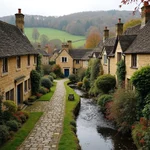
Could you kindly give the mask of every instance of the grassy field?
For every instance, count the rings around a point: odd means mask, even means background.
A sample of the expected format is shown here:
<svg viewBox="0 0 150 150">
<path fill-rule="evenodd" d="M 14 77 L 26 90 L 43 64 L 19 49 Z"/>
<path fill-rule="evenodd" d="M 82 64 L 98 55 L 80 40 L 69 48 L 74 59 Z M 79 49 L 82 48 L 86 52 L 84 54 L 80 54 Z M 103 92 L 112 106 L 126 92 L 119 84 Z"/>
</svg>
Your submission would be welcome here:
<svg viewBox="0 0 150 150">
<path fill-rule="evenodd" d="M 63 31 L 50 28 L 37 28 L 39 33 L 40 33 L 40 35 L 44 34 L 47 35 L 48 39 L 49 37 L 49 40 L 55 39 L 59 39 L 63 42 L 67 42 L 68 40 L 72 40 L 73 43 L 72 44 L 74 48 L 76 48 L 80 46 L 83 46 L 85 44 L 85 40 L 80 41 L 76 42 L 74 42 L 81 39 L 85 39 L 85 36 L 79 36 L 73 35 Z M 32 37 L 32 34 L 33 28 L 25 28 L 25 33 L 29 39 L 30 41 L 34 41 Z"/>
<path fill-rule="evenodd" d="M 66 102 L 65 113 L 64 122 L 63 131 L 59 144 L 58 150 L 77 150 L 79 148 L 78 141 L 78 140 L 74 132 L 73 133 L 73 128 L 74 128 L 71 124 L 71 122 L 75 122 L 75 118 L 73 112 L 73 111 L 79 102 L 80 98 L 75 92 L 74 90 L 67 85 L 68 81 L 66 83 L 65 81 L 66 95 Z M 68 96 L 70 93 L 74 94 L 75 98 L 75 100 L 73 101 L 68 101 Z"/>
<path fill-rule="evenodd" d="M 31 114 L 30 112 L 30 116 L 26 123 L 22 126 L 20 130 L 18 130 L 18 131 L 11 140 L 10 140 L 6 143 L 5 143 L 3 147 L 0 147 L 0 150 L 17 150 L 17 147 L 21 145 L 21 144 L 28 135 L 35 125 L 36 123 L 42 115 L 44 113 L 40 112 L 32 112 Z"/>
</svg>

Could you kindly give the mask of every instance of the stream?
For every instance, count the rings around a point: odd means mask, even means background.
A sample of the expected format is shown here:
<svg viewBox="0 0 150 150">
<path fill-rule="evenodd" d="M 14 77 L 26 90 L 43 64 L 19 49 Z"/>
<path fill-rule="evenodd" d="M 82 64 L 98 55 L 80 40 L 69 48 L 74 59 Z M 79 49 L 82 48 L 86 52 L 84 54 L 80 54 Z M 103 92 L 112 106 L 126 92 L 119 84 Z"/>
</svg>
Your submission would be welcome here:
<svg viewBox="0 0 150 150">
<path fill-rule="evenodd" d="M 81 104 L 79 113 L 76 119 L 77 127 L 77 136 L 79 140 L 79 144 L 80 144 L 82 150 L 137 150 L 137 149 L 133 143 L 131 137 L 124 136 L 118 133 L 114 126 L 109 121 L 105 119 L 98 106 L 93 100 L 89 98 L 85 98 L 81 97 Z M 83 92 L 77 89 L 74 89 L 77 94 L 81 96 L 83 95 Z"/>
</svg>

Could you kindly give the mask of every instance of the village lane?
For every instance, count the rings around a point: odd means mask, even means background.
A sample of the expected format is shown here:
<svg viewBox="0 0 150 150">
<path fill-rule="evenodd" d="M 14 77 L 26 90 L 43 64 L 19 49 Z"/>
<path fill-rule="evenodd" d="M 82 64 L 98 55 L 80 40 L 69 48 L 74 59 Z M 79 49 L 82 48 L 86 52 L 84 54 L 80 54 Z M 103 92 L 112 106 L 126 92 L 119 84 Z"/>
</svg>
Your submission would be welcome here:
<svg viewBox="0 0 150 150">
<path fill-rule="evenodd" d="M 57 80 L 57 86 L 52 98 L 51 99 L 50 101 L 46 102 L 41 102 L 39 101 L 34 104 L 36 105 L 30 106 L 25 110 L 27 110 L 31 112 L 45 112 L 36 124 L 34 128 L 29 135 L 22 144 L 19 148 L 19 150 L 57 150 L 60 137 L 62 132 L 63 126 L 63 122 L 65 107 L 65 98 L 66 90 L 65 92 L 64 82 L 68 79 L 64 79 L 60 80 Z"/>
</svg>

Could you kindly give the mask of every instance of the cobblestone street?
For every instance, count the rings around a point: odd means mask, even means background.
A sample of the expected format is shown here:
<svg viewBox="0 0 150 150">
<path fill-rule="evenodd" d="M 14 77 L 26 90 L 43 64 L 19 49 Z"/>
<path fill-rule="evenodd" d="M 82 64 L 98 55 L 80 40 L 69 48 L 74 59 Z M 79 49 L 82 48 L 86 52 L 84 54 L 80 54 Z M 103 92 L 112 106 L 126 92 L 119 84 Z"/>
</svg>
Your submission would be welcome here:
<svg viewBox="0 0 150 150">
<path fill-rule="evenodd" d="M 42 102 L 38 101 L 33 104 L 33 105 L 26 108 L 27 111 L 33 112 L 44 112 L 44 113 L 37 123 L 32 131 L 22 144 L 19 149 L 20 150 L 57 150 L 60 137 L 62 132 L 63 122 L 64 113 L 65 105 L 65 91 L 64 82 L 67 80 L 65 79 L 61 80 L 58 80 L 56 90 L 53 96 L 50 101 L 46 102 Z"/>
</svg>

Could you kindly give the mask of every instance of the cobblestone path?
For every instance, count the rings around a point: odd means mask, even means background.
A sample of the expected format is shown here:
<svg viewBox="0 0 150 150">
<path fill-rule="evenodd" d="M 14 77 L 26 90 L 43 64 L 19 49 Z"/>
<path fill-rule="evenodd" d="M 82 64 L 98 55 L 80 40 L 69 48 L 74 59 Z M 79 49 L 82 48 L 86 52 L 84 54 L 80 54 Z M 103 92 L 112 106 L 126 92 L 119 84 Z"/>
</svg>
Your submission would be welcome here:
<svg viewBox="0 0 150 150">
<path fill-rule="evenodd" d="M 44 113 L 37 123 L 34 128 L 29 135 L 22 144 L 19 148 L 19 150 L 56 150 L 58 149 L 58 145 L 61 133 L 62 133 L 63 121 L 65 105 L 65 99 L 64 101 L 65 94 L 64 81 L 66 81 L 66 79 L 62 79 L 64 80 L 58 80 L 56 90 L 51 100 L 52 101 L 44 102 L 36 102 L 35 105 L 31 106 L 28 107 L 27 110 L 32 112 L 33 111 L 38 112 L 36 111 L 40 111 L 44 112 Z"/>
</svg>

